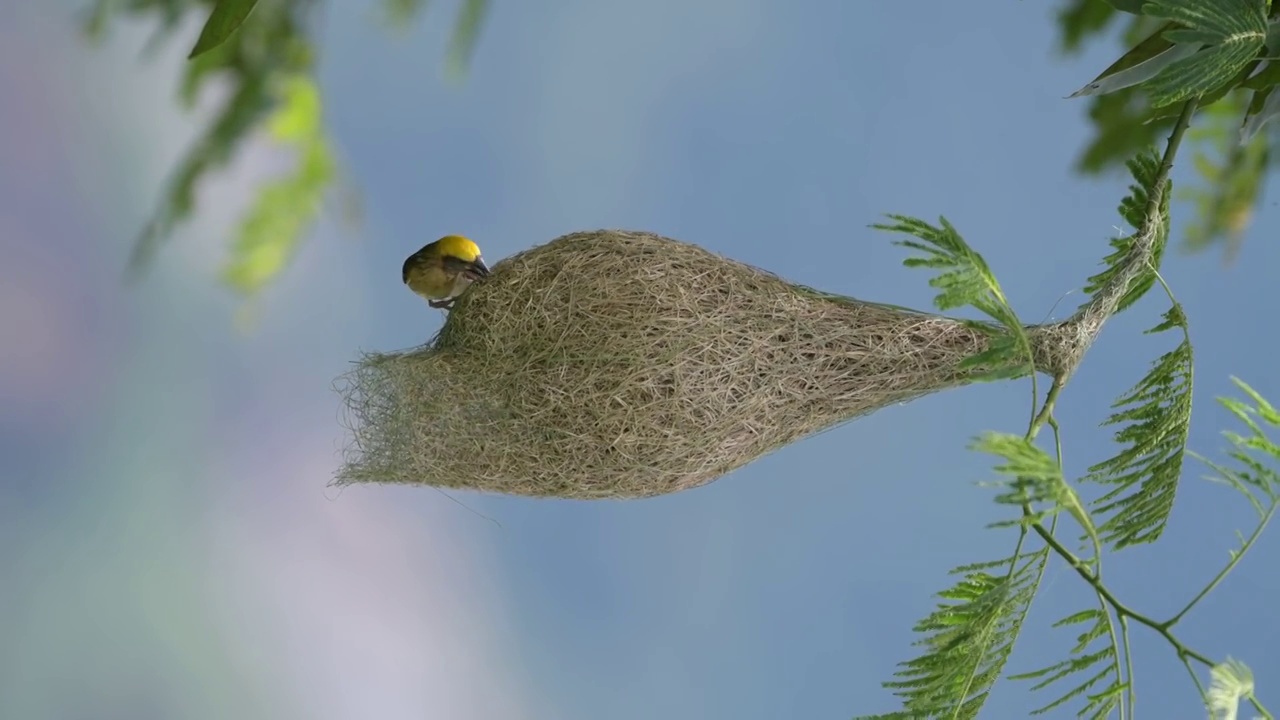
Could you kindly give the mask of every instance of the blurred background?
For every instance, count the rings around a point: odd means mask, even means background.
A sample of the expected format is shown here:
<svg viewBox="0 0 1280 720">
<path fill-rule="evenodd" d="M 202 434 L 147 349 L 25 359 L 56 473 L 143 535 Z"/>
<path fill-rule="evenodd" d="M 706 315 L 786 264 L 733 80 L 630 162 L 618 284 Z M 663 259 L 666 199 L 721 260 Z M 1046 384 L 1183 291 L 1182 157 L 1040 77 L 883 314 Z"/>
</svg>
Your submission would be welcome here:
<svg viewBox="0 0 1280 720">
<path fill-rule="evenodd" d="M 216 82 L 189 111 L 175 102 L 184 62 L 205 18 L 197 12 L 156 43 L 152 16 L 113 21 L 97 46 L 85 41 L 82 3 L 0 1 L 0 578 L 0 719 L 13 720 L 268 718 L 626 719 L 631 718 L 839 718 L 897 708 L 880 683 L 913 654 L 911 626 L 931 610 L 952 566 L 1006 556 L 1014 535 L 983 528 L 1002 516 L 984 487 L 991 461 L 965 449 L 981 430 L 1022 431 L 1030 400 L 1026 381 L 970 387 L 899 406 L 779 451 L 707 487 L 640 503 L 539 501 L 400 487 L 327 488 L 347 439 L 333 382 L 362 351 L 402 349 L 427 341 L 444 319 L 400 284 L 400 262 L 425 242 L 455 231 L 477 239 L 490 262 L 570 231 L 607 227 L 648 230 L 687 240 L 811 286 L 878 301 L 928 308 L 928 275 L 903 269 L 890 237 L 867 229 L 887 211 L 950 219 L 990 263 L 1026 321 L 1069 315 L 1122 223 L 1115 210 L 1129 180 L 1120 173 L 1081 177 L 1075 165 L 1092 132 L 1083 100 L 1064 100 L 1123 51 L 1116 32 L 1064 59 L 1052 4 L 789 3 L 778 0 L 566 0 L 551 6 L 492 2 L 465 83 L 448 83 L 442 69 L 453 4 L 391 33 L 371 3 L 328 3 L 314 17 L 324 118 L 344 180 L 361 198 L 358 219 L 330 202 L 280 275 L 248 301 L 219 280 L 235 227 L 258 185 L 292 166 L 291 154 L 261 133 L 196 189 L 196 213 L 174 230 L 137 284 L 122 281 L 129 255 L 176 163 L 219 106 Z M 1193 449 L 1214 457 L 1228 418 L 1213 401 L 1236 374 L 1278 402 L 1273 322 L 1280 214 L 1264 197 L 1233 263 L 1171 251 L 1163 272 L 1188 311 L 1198 356 Z M 1189 463 L 1166 539 L 1111 558 L 1106 570 L 1124 601 L 1155 616 L 1169 615 L 1214 574 L 1254 517 L 1244 502 Z M 1272 708 L 1280 701 L 1280 626 L 1274 620 L 1280 538 L 1273 535 L 1181 626 L 1184 638 L 1200 652 L 1249 662 Z M 1076 475 L 1112 453 L 1107 407 L 1173 341 L 1141 334 L 1166 306 L 1155 292 L 1110 325 L 1061 400 L 1067 469 Z M 1076 635 L 1047 625 L 1094 602 L 1070 571 L 1053 564 L 1009 669 L 1026 671 L 1063 658 Z M 1194 688 L 1165 643 L 1137 628 L 1138 708 L 1152 718 L 1202 718 Z M 1020 717 L 1050 699 L 1009 680 L 998 684 L 984 717 Z M 1194 214 L 1175 204 L 1178 228 Z"/>
</svg>

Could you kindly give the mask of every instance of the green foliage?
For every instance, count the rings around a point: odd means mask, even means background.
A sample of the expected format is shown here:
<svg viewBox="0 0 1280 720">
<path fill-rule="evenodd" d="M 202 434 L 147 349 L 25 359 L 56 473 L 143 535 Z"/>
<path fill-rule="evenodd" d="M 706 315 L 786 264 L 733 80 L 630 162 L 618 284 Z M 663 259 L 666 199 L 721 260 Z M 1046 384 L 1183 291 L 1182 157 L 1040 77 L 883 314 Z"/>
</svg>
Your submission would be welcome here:
<svg viewBox="0 0 1280 720">
<path fill-rule="evenodd" d="M 1128 160 L 1133 154 L 1157 141 L 1171 126 L 1172 116 L 1166 106 L 1185 98 L 1199 97 L 1200 110 L 1196 133 L 1198 187 L 1185 190 L 1178 199 L 1192 202 L 1198 218 L 1187 225 L 1182 247 L 1193 252 L 1222 244 L 1230 255 L 1236 251 L 1260 195 L 1277 137 L 1258 134 L 1265 124 L 1280 114 L 1280 96 L 1268 104 L 1280 77 L 1280 64 L 1263 59 L 1280 56 L 1280 24 L 1274 21 L 1280 8 L 1262 0 L 1178 0 L 1125 7 L 1123 13 L 1101 0 L 1066 0 L 1058 15 L 1061 44 L 1066 51 L 1076 51 L 1090 38 L 1104 33 L 1115 21 L 1124 20 L 1124 41 L 1130 50 L 1074 96 L 1090 95 L 1089 117 L 1095 133 L 1082 152 L 1077 167 L 1085 173 L 1099 173 Z"/>
<path fill-rule="evenodd" d="M 1260 117 L 1256 112 L 1250 113 L 1245 93 L 1235 93 L 1201 114 L 1199 127 L 1192 129 L 1192 138 L 1199 145 L 1193 159 L 1194 167 L 1202 182 L 1179 192 L 1178 198 L 1193 205 L 1197 212 L 1186 231 L 1185 242 L 1188 249 L 1199 250 L 1220 240 L 1225 242 L 1228 254 L 1236 250 L 1250 221 L 1253 209 L 1259 200 L 1271 147 L 1264 136 L 1255 136 L 1250 142 L 1242 143 L 1236 130 L 1241 116 Z M 1270 88 L 1254 93 L 1255 97 L 1265 98 L 1272 93 Z"/>
<path fill-rule="evenodd" d="M 1280 428 L 1280 412 L 1251 387 L 1239 379 L 1233 378 L 1233 382 L 1248 396 L 1251 402 L 1234 398 L 1220 398 L 1219 402 L 1249 429 L 1248 435 L 1228 431 L 1223 433 L 1233 446 L 1227 454 L 1239 467 L 1234 469 L 1213 463 L 1208 463 L 1216 472 L 1216 480 L 1233 488 L 1245 497 L 1264 522 L 1271 518 L 1280 504 L 1280 473 L 1258 458 L 1259 454 L 1272 462 L 1280 462 L 1280 446 L 1271 440 L 1259 421 L 1273 428 Z"/>
<path fill-rule="evenodd" d="M 1112 405 L 1117 410 L 1103 425 L 1122 425 L 1115 438 L 1124 448 L 1116 455 L 1091 467 L 1085 480 L 1115 487 L 1093 503 L 1095 514 L 1106 517 L 1099 529 L 1102 539 L 1116 549 L 1157 540 L 1165 528 L 1177 491 L 1189 432 L 1192 407 L 1192 379 L 1193 355 L 1185 318 L 1180 305 L 1175 303 L 1164 315 L 1164 321 L 1147 332 L 1158 333 L 1177 328 L 1182 336 L 1178 345 L 1155 361 L 1148 374 Z"/>
<path fill-rule="evenodd" d="M 1210 688 L 1201 695 L 1215 717 L 1230 717 L 1225 710 L 1247 700 L 1265 717 L 1271 717 L 1256 697 L 1247 668 L 1236 662 L 1216 663 L 1179 641 L 1171 629 L 1239 563 L 1280 508 L 1280 475 L 1269 464 L 1280 462 L 1280 447 L 1271 441 L 1263 427 L 1280 428 L 1280 412 L 1244 383 L 1236 382 L 1248 398 L 1220 401 L 1248 428 L 1248 433 L 1227 433 L 1235 468 L 1212 464 L 1218 479 L 1247 497 L 1259 516 L 1258 525 L 1221 571 L 1175 617 L 1159 622 L 1124 605 L 1101 581 L 1103 543 L 1115 550 L 1156 540 L 1165 527 L 1180 478 L 1191 413 L 1192 351 L 1183 310 L 1176 300 L 1150 334 L 1179 330 L 1180 344 L 1157 360 L 1146 377 L 1119 399 L 1107 424 L 1122 426 L 1116 435 L 1123 448 L 1116 456 L 1092 468 L 1084 480 L 1116 487 L 1087 506 L 1063 475 L 1061 464 L 1033 443 L 1038 424 L 1048 422 L 1059 433 L 1051 411 L 1061 385 L 1056 382 L 1025 436 L 986 432 L 970 447 L 999 457 L 996 503 L 1019 510 L 1015 520 L 992 523 L 992 527 L 1018 529 L 1017 547 L 1009 558 L 956 568 L 962 579 L 940 595 L 944 602 L 914 629 L 923 635 L 920 655 L 899 664 L 894 680 L 883 684 L 902 700 L 901 710 L 874 718 L 976 717 L 1012 652 L 1050 557 L 1057 555 L 1096 592 L 1100 606 L 1064 617 L 1053 626 L 1081 628 L 1065 659 L 1009 678 L 1033 681 L 1032 692 L 1055 688 L 1055 697 L 1033 713 L 1039 715 L 1072 705 L 1078 717 L 1096 719 L 1133 716 L 1133 652 L 1128 639 L 1129 622 L 1145 626 L 1164 637 L 1193 676 L 1192 660 L 1212 669 Z M 932 286 L 941 291 L 935 303 L 947 309 L 970 303 L 994 316 L 1011 311 L 985 263 L 944 219 L 938 227 L 895 215 L 896 224 L 885 228 L 914 235 L 922 240 L 899 243 L 921 253 L 907 264 L 941 271 Z M 1167 201 L 1156 195 L 1165 178 L 1154 155 L 1146 155 L 1132 162 L 1136 184 L 1121 206 L 1122 216 L 1136 225 L 1167 225 Z M 1054 537 L 1054 522 L 1064 510 L 1086 531 L 1095 554 L 1081 559 Z M 1150 250 L 1130 245 L 1126 254 L 1108 261 L 1111 268 L 1132 267 Z M 1133 284 L 1109 290 L 1131 303 L 1136 297 Z M 1151 277 L 1127 275 L 1132 283 L 1162 282 L 1153 269 Z M 1027 537 L 1040 537 L 1046 545 L 1038 550 L 1026 550 Z M 1096 529 L 1090 513 L 1106 518 Z"/>
<path fill-rule="evenodd" d="M 1074 93 L 1070 97 L 1098 94 L 1107 94 L 1135 86 L 1153 79 L 1170 66 L 1194 55 L 1201 48 L 1199 43 L 1176 44 L 1169 39 L 1164 31 L 1174 27 L 1174 23 L 1164 23 L 1160 29 L 1136 45 L 1107 68 L 1085 87 Z"/>
<path fill-rule="evenodd" d="M 447 52 L 446 69 L 452 77 L 461 78 L 465 73 L 470 63 L 482 24 L 488 9 L 489 0 L 465 0 L 454 29 Z"/>
<path fill-rule="evenodd" d="M 952 571 L 964 577 L 940 596 L 945 602 L 913 629 L 925 636 L 917 644 L 926 648 L 919 656 L 899 664 L 896 680 L 883 683 L 904 701 L 902 711 L 873 717 L 894 720 L 925 717 L 976 718 L 1013 650 L 1049 555 L 1047 549 L 1024 554 L 1020 546 L 1011 556 L 997 561 L 964 566 Z M 996 323 L 973 323 L 992 339 L 987 349 L 968 360 L 973 365 L 1027 367 L 1032 353 L 1024 328 L 984 259 L 966 243 L 956 229 L 943 217 L 937 226 L 903 215 L 889 215 L 893 223 L 874 225 L 878 229 L 910 235 L 917 239 L 894 242 L 918 253 L 904 260 L 904 266 L 937 270 L 929 285 L 939 291 L 933 303 L 942 311 L 970 305 Z M 976 441 L 975 448 L 1000 455 L 1006 462 L 997 469 L 1009 477 L 999 501 L 1017 505 L 1046 504 L 1032 519 L 1044 517 L 1065 509 L 1089 523 L 1082 504 L 1062 476 L 1061 469 L 1027 438 L 990 433 Z M 987 379 L 1012 374 L 996 370 L 980 378 Z"/>
<path fill-rule="evenodd" d="M 934 301 L 935 307 L 944 311 L 970 305 L 996 322 L 995 326 L 982 323 L 971 323 L 972 327 L 988 335 L 990 339 L 986 350 L 967 359 L 963 366 L 972 368 L 987 367 L 991 369 L 976 376 L 976 380 L 994 380 L 1025 375 L 1031 364 L 1031 347 L 1022 324 L 1008 303 L 1000 286 L 985 260 L 967 244 L 956 230 L 944 217 L 937 226 L 907 216 L 890 214 L 893 223 L 872 225 L 876 229 L 915 236 L 918 240 L 895 240 L 894 244 L 917 251 L 919 255 L 906 258 L 903 262 L 905 267 L 934 269 L 941 271 L 929 281 L 930 286 L 940 291 Z"/>
<path fill-rule="evenodd" d="M 281 143 L 293 147 L 300 158 L 295 173 L 264 186 L 244 220 L 234 244 L 231 260 L 224 269 L 223 277 L 233 287 L 247 295 L 254 294 L 279 273 L 291 258 L 306 228 L 318 214 L 323 198 L 333 179 L 336 165 L 322 126 L 319 90 L 308 76 L 300 75 L 280 83 L 281 105 L 267 123 L 271 136 Z"/>
<path fill-rule="evenodd" d="M 223 44 L 233 32 L 240 27 L 256 5 L 257 0 L 217 0 L 189 57 L 193 58 Z"/>
<path fill-rule="evenodd" d="M 951 572 L 964 577 L 954 585 L 937 596 L 943 600 L 935 611 L 913 628 L 926 636 L 916 644 L 926 648 L 920 656 L 899 664 L 898 680 L 884 683 L 903 700 L 903 711 L 883 715 L 865 716 L 867 720 L 906 720 L 910 718 L 941 717 L 964 719 L 976 717 L 1009 657 L 1034 594 L 1042 568 L 1048 557 L 1046 550 L 1024 555 L 1018 554 L 992 562 L 958 568 Z M 1004 569 L 1002 573 L 988 572 L 994 569 Z"/>
<path fill-rule="evenodd" d="M 1107 4 L 1122 12 L 1136 13 L 1140 12 L 1146 0 L 1106 0 Z"/>
<path fill-rule="evenodd" d="M 1103 720 L 1119 709 L 1124 691 L 1128 688 L 1120 667 L 1120 649 L 1116 643 L 1111 617 L 1104 606 L 1079 612 L 1057 621 L 1052 627 L 1059 628 L 1088 625 L 1077 637 L 1066 659 L 1037 670 L 1009 676 L 1013 680 L 1035 680 L 1031 690 L 1038 691 L 1068 680 L 1076 684 L 1052 701 L 1032 712 L 1035 716 L 1044 714 L 1082 696 L 1086 702 L 1077 712 L 1077 716 L 1094 720 Z M 1110 676 L 1111 682 L 1088 695 L 1095 687 Z"/>
<path fill-rule="evenodd" d="M 1070 0 L 1057 13 L 1061 37 L 1060 41 L 1063 50 L 1070 52 L 1078 50 L 1086 38 L 1105 29 L 1118 11 L 1109 4 L 1095 0 Z"/>
<path fill-rule="evenodd" d="M 1146 84 L 1154 107 L 1160 107 L 1204 95 L 1222 86 L 1243 70 L 1263 47 L 1267 36 L 1266 0 L 1156 0 L 1144 6 L 1146 14 L 1180 23 L 1183 27 L 1166 31 L 1165 36 L 1171 41 L 1181 44 L 1202 44 L 1206 47 L 1193 56 L 1179 60 L 1163 70 Z"/>
<path fill-rule="evenodd" d="M 228 164 L 244 141 L 265 124 L 296 77 L 309 77 L 313 70 L 313 48 L 303 28 L 307 27 L 311 2 L 286 0 L 259 5 L 250 19 L 216 45 L 186 63 L 178 92 L 184 107 L 192 107 L 209 81 L 217 78 L 229 89 L 229 96 L 206 129 L 179 162 L 162 193 L 158 208 L 134 245 L 129 268 L 136 275 L 150 264 L 158 250 L 196 209 L 196 190 L 203 179 Z M 122 8 L 107 0 L 99 0 L 91 28 L 103 32 L 111 13 L 158 14 L 163 20 L 162 31 L 171 34 L 186 15 L 211 6 L 211 0 L 141 0 Z M 296 232 L 295 237 L 278 239 L 279 244 L 296 242 L 307 224 L 271 216 L 272 212 L 288 213 L 291 209 L 276 199 L 246 221 Z M 317 106 L 311 151 L 313 157 L 329 153 Z M 265 266 L 261 259 L 232 255 L 231 264 Z M 241 283 L 239 289 L 252 292 L 260 283 Z M 249 245 L 238 241 L 235 248 L 251 250 Z M 300 156 L 300 167 L 307 167 L 309 160 Z"/>
<path fill-rule="evenodd" d="M 1015 320 L 1011 315 L 1007 302 L 993 274 L 980 254 L 971 249 L 951 224 L 945 218 L 940 218 L 940 226 L 935 226 L 907 216 L 889 215 L 897 223 L 872 225 L 877 229 L 914 235 L 922 240 L 894 241 L 896 245 L 919 251 L 922 256 L 908 258 L 902 262 L 906 267 L 939 269 L 943 271 L 929 281 L 930 286 L 940 291 L 935 300 L 935 306 L 944 311 L 967 305 L 971 305 L 999 322 Z"/>
<path fill-rule="evenodd" d="M 1167 242 L 1169 226 L 1169 199 L 1172 193 L 1171 182 L 1166 181 L 1161 189 L 1154 187 L 1160 175 L 1161 159 L 1153 152 L 1149 151 L 1133 158 L 1126 163 L 1135 182 L 1129 186 L 1130 193 L 1121 202 L 1117 212 L 1135 230 L 1132 234 L 1111 240 L 1112 252 L 1104 258 L 1105 269 L 1089 278 L 1084 291 L 1092 296 L 1131 271 L 1130 264 L 1138 241 L 1150 241 L 1153 245 L 1150 264 L 1136 271 L 1116 309 L 1116 313 L 1125 310 L 1143 296 L 1154 284 Z M 1155 194 L 1159 192 L 1158 203 L 1152 203 Z"/>
<path fill-rule="evenodd" d="M 1150 334 L 1179 330 L 1178 346 L 1161 356 L 1142 380 L 1118 400 L 1106 425 L 1121 426 L 1115 436 L 1121 447 L 1117 455 L 1091 468 L 1083 481 L 1111 487 L 1104 495 L 1086 504 L 1062 472 L 1060 431 L 1052 411 L 1072 368 L 1064 368 L 1033 415 L 1025 435 L 987 432 L 970 447 L 997 456 L 996 503 L 1017 510 L 1016 518 L 992 523 L 990 527 L 1018 530 L 1017 544 L 1009 559 L 957 569 L 965 578 L 942 595 L 946 603 L 914 628 L 924 635 L 919 656 L 900 664 L 894 680 L 883 685 L 901 698 L 903 709 L 879 718 L 975 717 L 1011 654 L 1049 558 L 1056 555 L 1094 591 L 1100 605 L 1060 620 L 1054 627 L 1082 627 L 1065 659 L 1010 678 L 1034 681 L 1032 691 L 1055 690 L 1055 698 L 1034 712 L 1039 715 L 1073 704 L 1078 717 L 1096 719 L 1133 716 L 1133 652 L 1127 635 L 1130 623 L 1146 626 L 1166 639 L 1193 677 L 1192 660 L 1213 669 L 1213 687 L 1207 693 L 1196 679 L 1207 708 L 1221 708 L 1247 698 L 1265 717 L 1271 717 L 1252 694 L 1252 686 L 1232 664 L 1216 664 L 1178 639 L 1171 629 L 1236 566 L 1280 507 L 1280 477 L 1257 456 L 1280 461 L 1280 449 L 1263 433 L 1262 424 L 1280 427 L 1280 412 L 1242 383 L 1252 401 L 1222 401 L 1252 432 L 1247 435 L 1229 434 L 1237 469 L 1214 466 L 1220 480 L 1247 496 L 1260 517 L 1258 526 L 1221 571 L 1179 613 L 1159 622 L 1124 605 L 1101 579 L 1103 553 L 1158 539 L 1166 526 L 1180 480 L 1191 414 L 1193 356 L 1185 315 L 1170 292 L 1172 305 Z M 1134 182 L 1118 211 L 1135 231 L 1113 242 L 1104 270 L 1088 280 L 1090 299 L 1071 321 L 1093 323 L 1096 313 L 1112 314 L 1130 307 L 1156 283 L 1170 222 L 1168 172 L 1195 105 L 1186 103 L 1162 158 L 1148 151 L 1128 160 Z M 988 265 L 944 218 L 937 227 L 911 217 L 891 216 L 894 223 L 876 227 L 917 238 L 896 243 L 916 251 L 904 264 L 939 271 L 929 284 L 939 291 L 934 304 L 943 311 L 970 304 L 996 322 L 991 331 L 1009 337 L 1026 338 Z M 1057 523 L 1064 511 L 1081 526 L 1092 548 L 1092 556 L 1079 556 L 1055 537 Z M 1051 425 L 1059 452 L 1056 460 L 1034 443 L 1039 428 Z M 1019 342 L 1005 349 L 1015 357 L 1026 348 Z M 1039 537 L 1044 547 L 1027 551 L 1028 542 Z"/>
<path fill-rule="evenodd" d="M 1017 520 L 994 522 L 990 527 L 1026 526 L 1044 521 L 1061 511 L 1066 511 L 1092 536 L 1096 535 L 1092 520 L 1078 494 L 1066 481 L 1058 463 L 1026 437 L 1004 433 L 989 432 L 977 439 L 970 447 L 974 450 L 996 455 L 1004 460 L 994 468 L 1004 478 L 995 484 L 1004 490 L 995 497 L 996 503 L 1018 507 L 1024 509 Z"/>
<path fill-rule="evenodd" d="M 409 24 L 424 12 L 427 6 L 427 0 L 384 0 L 383 11 L 389 21 L 398 26 L 403 26 Z"/>
<path fill-rule="evenodd" d="M 86 30 L 91 38 L 101 37 L 115 17 L 125 15 L 159 18 L 161 36 L 171 35 L 190 15 L 207 15 L 207 20 L 177 88 L 183 105 L 190 109 L 213 77 L 228 90 L 228 97 L 172 171 L 153 214 L 134 244 L 128 268 L 135 277 L 151 265 L 158 251 L 196 211 L 198 186 L 206 178 L 227 166 L 250 138 L 263 131 L 297 155 L 293 172 L 265 184 L 240 221 L 222 277 L 229 286 L 248 296 L 267 285 L 288 265 L 340 174 L 336 156 L 323 124 L 321 97 L 313 81 L 315 49 L 311 17 L 320 0 L 276 0 L 267 4 L 244 0 L 96 0 L 87 15 Z M 486 0 L 466 0 L 447 56 L 451 71 L 458 74 L 471 56 L 487 6 Z M 426 0 L 383 0 L 391 18 L 406 22 L 425 8 Z M 299 122 L 294 131 L 281 133 L 281 126 Z"/>
<path fill-rule="evenodd" d="M 971 447 L 998 457 L 995 502 L 1019 514 L 991 527 L 1016 530 L 1017 543 L 1009 557 L 953 569 L 960 579 L 941 594 L 939 607 L 916 626 L 922 650 L 885 683 L 903 702 L 903 710 L 875 718 L 976 717 L 1009 659 L 1050 558 L 1057 556 L 1096 593 L 1100 606 L 1064 617 L 1053 627 L 1081 629 L 1066 659 L 1013 677 L 1061 694 L 1035 712 L 1044 713 L 1075 702 L 1079 717 L 1104 718 L 1132 707 L 1132 667 L 1123 672 L 1120 657 L 1132 661 L 1127 623 L 1142 624 L 1165 639 L 1189 670 L 1193 661 L 1210 668 L 1211 682 L 1203 700 L 1214 717 L 1232 717 L 1243 700 L 1271 718 L 1257 700 L 1249 668 L 1232 659 L 1217 664 L 1180 641 L 1173 627 L 1236 567 L 1280 509 L 1280 448 L 1266 432 L 1280 426 L 1280 412 L 1243 382 L 1235 381 L 1247 398 L 1219 400 L 1247 429 L 1228 433 L 1232 468 L 1209 462 L 1217 480 L 1247 498 L 1259 522 L 1216 576 L 1170 620 L 1155 621 L 1120 602 L 1101 578 L 1103 544 L 1113 551 L 1160 538 L 1176 497 L 1190 427 L 1193 355 L 1183 308 L 1176 301 L 1149 334 L 1178 330 L 1181 341 L 1153 363 L 1149 373 L 1115 403 L 1106 424 L 1117 427 L 1118 454 L 1090 468 L 1084 481 L 1111 488 L 1088 504 L 1064 476 L 1054 404 L 1070 373 L 1058 377 L 1041 405 L 1031 376 L 1038 407 L 1025 434 L 985 433 Z M 1263 0 L 1070 0 L 1058 15 L 1068 51 L 1125 17 L 1128 51 L 1083 89 L 1097 133 L 1080 162 L 1091 173 L 1125 162 L 1135 180 L 1119 210 L 1134 232 L 1114 240 L 1103 270 L 1087 281 L 1091 300 L 1115 298 L 1107 313 L 1126 310 L 1160 281 L 1158 269 L 1168 239 L 1171 189 L 1162 159 L 1144 150 L 1175 123 L 1171 105 L 1194 97 L 1204 122 L 1190 138 L 1201 145 L 1194 162 L 1204 186 L 1184 193 L 1201 215 L 1187 233 L 1190 248 L 1238 235 L 1258 199 L 1274 140 L 1260 131 L 1280 111 L 1280 62 L 1280 23 L 1268 22 L 1280 9 Z M 313 47 L 306 15 L 318 0 L 279 0 L 258 5 L 251 0 L 98 0 L 89 16 L 89 32 L 102 33 L 113 13 L 156 14 L 169 33 L 191 12 L 208 12 L 208 19 L 182 80 L 179 97 L 190 107 L 210 78 L 219 77 L 230 87 L 229 98 L 175 171 L 154 217 L 136 245 L 132 266 L 140 269 L 194 210 L 197 183 L 229 161 L 248 136 L 261 129 L 298 157 L 293 172 L 266 184 L 240 224 L 223 278 L 244 294 L 256 293 L 287 265 L 339 173 L 323 124 L 323 101 L 313 78 Z M 980 380 L 1022 374 L 1030 367 L 1030 340 L 988 265 L 943 217 L 937 225 L 893 214 L 892 222 L 874 227 L 914 237 L 894 243 L 915 251 L 903 264 L 938 271 L 930 281 L 940 311 L 972 305 L 990 321 L 971 324 L 989 337 L 988 348 L 966 361 L 972 367 L 992 368 Z M 447 67 L 455 77 L 470 58 L 488 0 L 465 0 L 448 50 Z M 1064 511 L 1079 524 L 1093 544 L 1094 556 L 1080 558 L 1053 534 Z M 383 0 L 392 21 L 406 23 L 426 10 L 427 0 Z M 1038 430 L 1051 425 L 1060 451 L 1056 460 L 1034 443 Z M 1179 122 L 1165 156 L 1171 162 L 1185 124 Z"/>
<path fill-rule="evenodd" d="M 1139 43 L 1075 96 L 1096 93 L 1107 93 L 1137 85 L 1147 90 L 1153 109 L 1204 96 L 1220 88 L 1238 74 L 1258 55 L 1267 38 L 1267 24 L 1262 0 L 1217 0 L 1211 3 L 1200 0 L 1158 0 L 1144 6 L 1147 16 L 1167 20 L 1160 29 Z"/>
<path fill-rule="evenodd" d="M 1085 173 L 1096 174 L 1123 164 L 1134 154 L 1152 146 L 1159 138 L 1167 133 L 1172 124 L 1172 118 L 1157 118 L 1134 87 L 1109 94 L 1092 96 L 1088 116 L 1094 127 L 1094 137 L 1085 147 L 1080 155 L 1076 165 L 1077 170 Z"/>
</svg>

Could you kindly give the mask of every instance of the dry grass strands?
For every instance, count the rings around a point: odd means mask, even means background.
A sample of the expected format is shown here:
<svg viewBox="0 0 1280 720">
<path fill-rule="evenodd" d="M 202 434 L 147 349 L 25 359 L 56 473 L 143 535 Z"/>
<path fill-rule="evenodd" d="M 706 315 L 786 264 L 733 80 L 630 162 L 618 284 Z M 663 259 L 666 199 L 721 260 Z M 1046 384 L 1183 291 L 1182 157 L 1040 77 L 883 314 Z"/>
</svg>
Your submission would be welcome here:
<svg viewBox="0 0 1280 720">
<path fill-rule="evenodd" d="M 786 444 L 889 405 L 965 383 L 969 375 L 959 363 L 985 346 L 986 336 L 953 319 L 824 295 L 686 243 L 643 232 L 601 231 L 567 235 L 498 263 L 491 278 L 460 298 L 440 334 L 422 349 L 366 356 L 341 384 L 353 438 L 336 483 L 406 483 L 523 495 L 589 499 L 649 497 L 702 485 Z M 1055 325 L 1032 329 L 1039 369 L 1048 370 L 1077 343 L 1069 326 Z"/>
</svg>

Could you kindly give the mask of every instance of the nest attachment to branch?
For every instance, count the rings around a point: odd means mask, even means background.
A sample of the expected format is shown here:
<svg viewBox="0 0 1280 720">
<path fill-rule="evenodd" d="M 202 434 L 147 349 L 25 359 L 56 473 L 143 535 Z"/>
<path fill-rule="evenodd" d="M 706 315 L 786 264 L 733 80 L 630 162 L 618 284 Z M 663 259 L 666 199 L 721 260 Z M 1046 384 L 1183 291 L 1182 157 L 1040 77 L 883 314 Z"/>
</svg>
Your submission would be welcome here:
<svg viewBox="0 0 1280 720">
<path fill-rule="evenodd" d="M 405 483 L 522 495 L 588 499 L 649 497 L 702 485 L 791 442 L 880 408 L 968 382 L 974 372 L 960 363 L 985 347 L 990 337 L 962 321 L 824 294 L 683 242 L 641 232 L 599 231 L 566 235 L 497 263 L 490 278 L 475 285 L 458 300 L 441 332 L 428 345 L 411 351 L 367 355 L 340 383 L 353 436 L 336 483 Z M 1059 325 L 1031 329 L 1039 369 L 1050 370 L 1072 341 L 1070 329 Z"/>
</svg>

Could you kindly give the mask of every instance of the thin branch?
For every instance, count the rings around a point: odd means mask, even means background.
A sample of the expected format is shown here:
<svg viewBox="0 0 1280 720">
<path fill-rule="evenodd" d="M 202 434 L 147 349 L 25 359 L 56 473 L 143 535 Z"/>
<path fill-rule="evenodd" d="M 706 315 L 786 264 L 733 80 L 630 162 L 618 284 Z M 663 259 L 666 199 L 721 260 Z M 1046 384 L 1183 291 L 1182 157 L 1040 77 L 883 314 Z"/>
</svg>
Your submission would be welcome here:
<svg viewBox="0 0 1280 720">
<path fill-rule="evenodd" d="M 1193 99 L 1185 103 L 1168 137 L 1167 144 L 1148 196 L 1143 225 L 1133 237 L 1133 249 L 1113 277 L 1093 295 L 1092 299 L 1062 324 L 1077 328 L 1078 336 L 1074 347 L 1060 359 L 1056 374 L 1070 375 L 1074 371 L 1110 316 L 1114 314 L 1135 280 L 1152 266 L 1160 231 L 1161 209 L 1168 186 L 1168 179 L 1179 148 L 1196 109 L 1197 101 Z"/>
<path fill-rule="evenodd" d="M 1132 648 L 1129 636 L 1129 626 L 1128 619 L 1122 615 L 1117 617 L 1121 627 L 1124 653 L 1125 658 L 1128 693 L 1128 702 L 1129 714 L 1131 718 L 1136 718 L 1136 684 L 1133 667 Z"/>
<path fill-rule="evenodd" d="M 1160 624 L 1166 628 L 1171 628 L 1175 625 L 1197 604 L 1224 580 L 1229 573 L 1237 566 L 1247 552 L 1252 548 L 1280 507 L 1277 503 L 1272 503 L 1271 507 L 1255 529 L 1242 545 L 1239 551 L 1233 553 L 1231 559 L 1199 593 L 1193 598 L 1177 613 L 1172 618 Z"/>
</svg>

